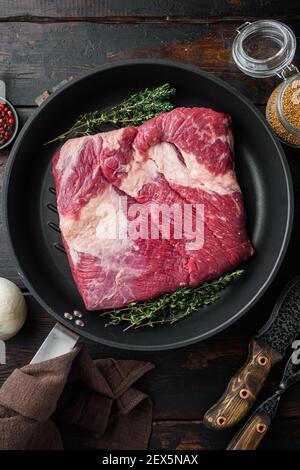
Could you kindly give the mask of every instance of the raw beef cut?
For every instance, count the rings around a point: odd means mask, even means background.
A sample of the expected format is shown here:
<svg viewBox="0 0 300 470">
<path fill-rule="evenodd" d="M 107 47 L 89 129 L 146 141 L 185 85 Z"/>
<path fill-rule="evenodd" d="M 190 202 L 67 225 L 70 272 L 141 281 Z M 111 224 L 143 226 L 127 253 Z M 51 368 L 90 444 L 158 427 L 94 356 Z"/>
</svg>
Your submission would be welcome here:
<svg viewBox="0 0 300 470">
<path fill-rule="evenodd" d="M 182 286 L 196 286 L 233 268 L 253 254 L 253 249 L 246 233 L 242 195 L 234 171 L 234 158 L 230 116 L 204 108 L 178 108 L 152 119 L 138 127 L 130 127 L 69 140 L 62 146 L 53 159 L 53 170 L 56 186 L 58 208 L 62 237 L 74 278 L 87 309 L 92 310 L 119 307 L 134 301 L 149 299 Z M 185 209 L 188 213 L 190 232 L 181 228 L 180 237 L 175 230 Z M 200 213 L 202 217 L 202 238 L 200 244 L 195 243 L 195 219 Z M 153 211 L 153 206 L 169 208 L 169 227 L 164 227 L 162 213 Z"/>
</svg>

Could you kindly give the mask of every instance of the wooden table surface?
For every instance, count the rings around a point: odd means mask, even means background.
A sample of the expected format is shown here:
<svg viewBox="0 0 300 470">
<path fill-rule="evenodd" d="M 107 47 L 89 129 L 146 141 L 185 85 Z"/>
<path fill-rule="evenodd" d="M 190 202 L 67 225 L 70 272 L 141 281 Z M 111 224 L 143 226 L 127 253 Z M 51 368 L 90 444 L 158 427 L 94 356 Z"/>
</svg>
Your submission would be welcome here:
<svg viewBox="0 0 300 470">
<path fill-rule="evenodd" d="M 266 0 L 134 0 L 130 1 L 56 0 L 0 0 L 0 77 L 6 81 L 8 98 L 16 105 L 22 124 L 34 111 L 36 97 L 70 75 L 77 76 L 103 63 L 126 58 L 163 58 L 193 64 L 224 79 L 251 99 L 263 112 L 267 98 L 277 82 L 276 79 L 255 80 L 240 73 L 234 64 L 231 55 L 231 45 L 237 28 L 243 21 L 270 18 L 282 20 L 293 29 L 299 41 L 300 31 L 300 6 L 298 1 Z M 157 449 L 223 449 L 233 432 L 212 432 L 203 425 L 203 413 L 220 395 L 227 381 L 244 361 L 249 340 L 267 318 L 281 288 L 298 270 L 300 263 L 300 150 L 284 147 L 293 177 L 295 194 L 295 210 L 294 227 L 288 252 L 275 281 L 258 304 L 233 326 L 207 341 L 176 351 L 156 353 L 134 353 L 107 348 L 85 341 L 94 357 L 134 358 L 153 361 L 157 368 L 140 381 L 139 387 L 149 393 L 154 402 L 154 424 L 150 447 Z M 30 314 L 26 325 L 18 335 L 7 343 L 8 354 L 6 366 L 0 366 L 0 383 L 4 381 L 13 369 L 28 362 L 55 322 L 28 296 Z M 261 447 L 267 449 L 300 449 L 300 384 L 288 391 L 281 404 L 273 425 Z M 2 230 L 0 236 L 0 275 L 10 279 L 25 289 L 9 254 Z M 282 365 L 273 370 L 261 394 L 260 400 L 271 391 L 279 378 Z M 9 151 L 1 151 L 0 156 L 1 183 Z M 294 61 L 299 64 L 299 47 Z"/>
</svg>

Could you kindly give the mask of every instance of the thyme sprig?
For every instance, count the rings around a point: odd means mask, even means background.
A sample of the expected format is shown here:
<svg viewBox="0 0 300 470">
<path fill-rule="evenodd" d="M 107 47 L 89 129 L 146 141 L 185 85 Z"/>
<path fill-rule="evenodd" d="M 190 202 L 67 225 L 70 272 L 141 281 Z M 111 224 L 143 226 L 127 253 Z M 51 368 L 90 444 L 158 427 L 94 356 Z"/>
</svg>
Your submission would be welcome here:
<svg viewBox="0 0 300 470">
<path fill-rule="evenodd" d="M 106 326 L 122 324 L 129 324 L 124 330 L 146 326 L 152 327 L 157 324 L 172 324 L 188 316 L 203 306 L 211 304 L 220 298 L 220 292 L 245 271 L 238 269 L 214 280 L 203 284 L 195 288 L 184 287 L 179 289 L 172 293 L 167 293 L 158 298 L 142 302 L 133 302 L 127 306 L 118 309 L 108 310 L 101 313 L 100 316 L 109 317 Z"/>
<path fill-rule="evenodd" d="M 71 128 L 47 143 L 51 143 L 60 140 L 62 141 L 71 136 L 76 137 L 86 135 L 90 135 L 99 132 L 99 127 L 105 123 L 110 124 L 116 127 L 129 126 L 136 126 L 162 113 L 173 109 L 173 105 L 169 100 L 174 95 L 176 90 L 167 83 L 151 89 L 147 88 L 130 96 L 130 97 L 119 104 L 113 107 L 107 112 L 97 110 L 84 114 L 79 117 Z"/>
</svg>

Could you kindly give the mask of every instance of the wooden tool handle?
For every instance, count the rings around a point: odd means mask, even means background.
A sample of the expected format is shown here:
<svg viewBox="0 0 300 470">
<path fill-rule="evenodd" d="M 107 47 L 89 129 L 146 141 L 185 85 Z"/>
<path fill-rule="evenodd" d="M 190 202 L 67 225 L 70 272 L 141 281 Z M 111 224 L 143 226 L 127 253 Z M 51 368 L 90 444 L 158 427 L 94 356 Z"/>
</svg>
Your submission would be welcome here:
<svg viewBox="0 0 300 470">
<path fill-rule="evenodd" d="M 46 99 L 48 99 L 50 95 L 57 91 L 59 89 L 70 81 L 74 79 L 73 75 L 68 78 L 60 82 L 55 86 L 50 89 L 51 90 L 46 90 L 40 95 L 35 99 L 35 104 L 36 102 L 37 106 L 41 106 Z"/>
<path fill-rule="evenodd" d="M 206 413 L 204 417 L 204 423 L 209 427 L 216 430 L 222 430 L 231 427 L 240 421 L 247 413 L 252 406 L 272 366 L 283 358 L 282 356 L 274 351 L 271 347 L 264 345 L 260 345 L 257 340 L 252 340 L 249 347 L 249 352 L 247 360 L 243 367 L 236 373 L 230 381 L 224 393 L 217 403 L 210 408 Z"/>
<path fill-rule="evenodd" d="M 259 445 L 269 428 L 271 423 L 271 419 L 269 415 L 263 411 L 259 411 L 254 413 L 238 433 L 234 437 L 225 450 L 255 450 Z"/>
</svg>

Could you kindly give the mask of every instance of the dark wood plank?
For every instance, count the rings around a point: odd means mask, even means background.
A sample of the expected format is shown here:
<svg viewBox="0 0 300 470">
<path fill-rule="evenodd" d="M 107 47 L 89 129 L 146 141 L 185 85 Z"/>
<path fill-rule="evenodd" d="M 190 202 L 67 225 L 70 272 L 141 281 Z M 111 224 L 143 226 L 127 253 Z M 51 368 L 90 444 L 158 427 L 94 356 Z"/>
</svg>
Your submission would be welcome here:
<svg viewBox="0 0 300 470">
<path fill-rule="evenodd" d="M 188 451 L 219 449 L 224 449 L 229 441 L 228 433 L 215 433 L 206 428 L 200 419 L 196 421 L 154 421 L 153 424 L 149 448 L 152 450 L 183 450 Z"/>
<path fill-rule="evenodd" d="M 215 432 L 208 429 L 204 426 L 201 420 L 197 421 L 154 421 L 153 428 L 150 444 L 150 449 L 158 450 L 159 449 L 186 450 L 194 451 L 201 450 L 220 450 L 225 449 L 233 435 L 235 431 L 225 432 Z M 281 419 L 275 418 L 271 428 L 260 446 L 260 449 L 267 450 L 294 450 L 299 448 L 300 429 L 298 420 L 293 420 Z"/>
<path fill-rule="evenodd" d="M 91 21 L 121 22 L 126 21 L 138 22 L 145 21 L 159 22 L 174 21 L 186 21 L 201 22 L 209 18 L 216 21 L 222 21 L 234 17 L 246 18 L 267 17 L 278 17 L 282 19 L 299 14 L 297 1 L 282 2 L 281 0 L 273 0 L 270 8 L 270 3 L 263 0 L 213 0 L 198 0 L 158 0 L 154 1 L 148 0 L 132 0 L 128 1 L 116 0 L 99 1 L 87 0 L 53 0 L 46 0 L 42 2 L 38 0 L 2 0 L 0 6 L 0 16 L 2 20 L 20 19 L 30 21 L 54 20 L 61 21 L 87 18 Z"/>
<path fill-rule="evenodd" d="M 234 64 L 231 54 L 231 48 L 237 22 L 224 23 L 221 29 L 218 24 L 204 25 L 169 25 L 165 26 L 152 24 L 142 25 L 108 25 L 89 23 L 59 23 L 55 24 L 15 23 L 8 22 L 1 25 L 2 42 L 0 52 L 0 65 L 3 79 L 7 81 L 7 93 L 12 102 L 19 106 L 32 106 L 36 97 L 44 90 L 50 88 L 71 75 L 78 76 L 106 62 L 122 59 L 135 58 L 160 58 L 193 64 L 222 78 L 249 97 L 254 103 L 265 104 L 268 97 L 278 81 L 274 79 L 263 79 L 259 80 L 248 77 L 241 73 Z M 288 22 L 300 37 L 300 20 Z M 295 60 L 299 62 L 299 52 Z M 21 38 L 16 43 L 16 37 Z"/>
</svg>

